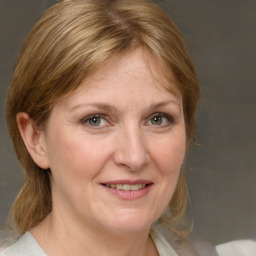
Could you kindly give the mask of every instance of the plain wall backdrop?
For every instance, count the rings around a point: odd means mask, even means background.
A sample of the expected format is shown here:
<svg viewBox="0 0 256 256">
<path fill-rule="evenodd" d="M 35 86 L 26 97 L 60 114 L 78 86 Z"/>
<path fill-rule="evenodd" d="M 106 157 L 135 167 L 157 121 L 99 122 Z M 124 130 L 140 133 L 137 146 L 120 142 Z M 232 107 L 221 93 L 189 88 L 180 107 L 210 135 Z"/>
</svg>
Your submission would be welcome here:
<svg viewBox="0 0 256 256">
<path fill-rule="evenodd" d="M 161 3 L 176 23 L 182 32 L 198 71 L 203 94 L 197 117 L 198 123 L 198 145 L 192 149 L 188 157 L 189 166 L 188 178 L 195 229 L 195 232 L 215 244 L 235 239 L 248 238 L 256 238 L 256 163 L 256 39 L 256 0 L 162 0 Z M 26 35 L 46 8 L 50 6 L 55 1 L 39 0 L 0 0 L 0 130 L 0 228 L 5 228 L 7 215 L 13 201 L 22 184 L 22 172 L 14 154 L 11 143 L 9 139 L 4 117 L 5 100 L 19 50 Z"/>
</svg>

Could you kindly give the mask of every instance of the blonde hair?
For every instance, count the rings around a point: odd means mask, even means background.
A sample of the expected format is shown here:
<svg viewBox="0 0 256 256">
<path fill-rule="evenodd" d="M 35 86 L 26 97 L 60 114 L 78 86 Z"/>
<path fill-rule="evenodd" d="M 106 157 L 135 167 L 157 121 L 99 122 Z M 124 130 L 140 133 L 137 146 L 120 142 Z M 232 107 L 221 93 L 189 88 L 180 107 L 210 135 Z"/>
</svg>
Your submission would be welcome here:
<svg viewBox="0 0 256 256">
<path fill-rule="evenodd" d="M 42 221 L 51 211 L 52 206 L 49 174 L 50 170 L 43 170 L 34 163 L 23 142 L 16 121 L 16 115 L 20 112 L 26 112 L 38 127 L 44 127 L 56 101 L 74 91 L 78 88 L 82 81 L 92 75 L 110 61 L 137 47 L 142 47 L 150 53 L 164 69 L 167 74 L 171 72 L 175 75 L 177 85 L 182 94 L 188 146 L 192 141 L 195 133 L 195 123 L 194 116 L 200 95 L 200 91 L 195 69 L 179 31 L 162 9 L 152 2 L 145 0 L 67 0 L 59 3 L 48 10 L 36 24 L 26 39 L 19 56 L 9 91 L 7 100 L 6 117 L 10 135 L 13 141 L 17 156 L 25 171 L 25 179 L 24 184 L 14 203 L 10 213 L 10 223 L 18 233 L 22 234 Z M 186 181 L 182 172 L 170 204 L 170 216 L 168 222 L 171 227 L 175 227 L 175 223 L 183 217 L 188 197 Z M 181 230 L 173 228 L 177 234 L 181 234 Z"/>
</svg>

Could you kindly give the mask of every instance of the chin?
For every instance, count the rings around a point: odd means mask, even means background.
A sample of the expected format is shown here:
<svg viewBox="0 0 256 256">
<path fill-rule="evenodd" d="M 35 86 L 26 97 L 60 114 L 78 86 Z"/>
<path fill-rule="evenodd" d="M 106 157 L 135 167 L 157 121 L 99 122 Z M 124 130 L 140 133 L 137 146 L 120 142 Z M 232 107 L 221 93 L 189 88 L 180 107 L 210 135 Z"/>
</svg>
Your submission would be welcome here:
<svg viewBox="0 0 256 256">
<path fill-rule="evenodd" d="M 107 223 L 109 224 L 106 223 L 111 230 L 119 232 L 141 232 L 147 230 L 149 230 L 152 223 L 154 223 L 157 218 L 158 217 L 149 216 L 146 214 L 136 210 L 134 211 L 129 211 L 120 213 L 117 215 L 112 215 L 116 217 Z"/>
</svg>

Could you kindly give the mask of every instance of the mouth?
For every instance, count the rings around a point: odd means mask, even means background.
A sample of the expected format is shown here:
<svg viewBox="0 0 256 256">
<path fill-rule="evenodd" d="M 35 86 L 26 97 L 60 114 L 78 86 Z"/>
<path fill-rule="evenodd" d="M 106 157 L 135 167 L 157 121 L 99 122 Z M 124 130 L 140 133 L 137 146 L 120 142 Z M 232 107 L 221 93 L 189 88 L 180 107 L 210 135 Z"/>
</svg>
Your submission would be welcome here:
<svg viewBox="0 0 256 256">
<path fill-rule="evenodd" d="M 133 200 L 145 197 L 149 192 L 154 184 L 150 181 L 146 180 L 139 180 L 135 181 L 127 180 L 117 180 L 115 181 L 110 181 L 105 183 L 101 183 L 101 184 L 106 190 L 115 196 L 121 199 L 126 200 Z"/>
<path fill-rule="evenodd" d="M 153 183 L 149 181 L 141 180 L 134 181 L 124 180 L 121 180 L 117 181 L 110 181 L 106 183 L 101 183 L 102 186 L 109 192 L 115 196 L 123 200 L 135 200 L 147 196 L 153 185 Z"/>
<path fill-rule="evenodd" d="M 150 184 L 102 184 L 105 186 L 109 188 L 120 190 L 127 191 L 135 191 L 143 189 L 148 185 Z"/>
</svg>

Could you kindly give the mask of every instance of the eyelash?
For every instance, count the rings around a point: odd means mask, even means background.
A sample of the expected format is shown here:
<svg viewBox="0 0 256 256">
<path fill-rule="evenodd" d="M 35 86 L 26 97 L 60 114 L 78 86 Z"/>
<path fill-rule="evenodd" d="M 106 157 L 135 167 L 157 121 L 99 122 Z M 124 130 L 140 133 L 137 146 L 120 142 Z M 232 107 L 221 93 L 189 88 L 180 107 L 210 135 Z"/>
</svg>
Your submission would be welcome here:
<svg viewBox="0 0 256 256">
<path fill-rule="evenodd" d="M 172 116 L 164 113 L 158 112 L 160 113 L 155 113 L 151 115 L 148 117 L 146 122 L 145 123 L 147 126 L 150 125 L 158 127 L 165 127 L 169 125 L 169 124 L 173 124 L 175 122 Z M 93 127 L 93 129 L 98 129 L 102 128 L 101 122 L 103 120 L 109 124 L 106 126 L 111 126 L 109 119 L 106 114 L 93 114 L 81 119 L 81 123 L 84 124 L 85 124 L 90 127 Z M 94 119 L 101 119 L 99 125 L 93 125 L 88 123 Z M 155 126 L 152 122 L 152 120 L 155 118 L 161 118 L 161 122 L 159 125 L 155 124 Z M 168 123 L 163 125 L 162 126 L 163 118 L 167 118 L 166 119 Z M 151 124 L 149 123 L 150 121 L 151 123 Z M 105 126 L 104 124 L 103 126 Z"/>
<path fill-rule="evenodd" d="M 103 120 L 102 119 L 109 123 L 107 116 L 104 114 L 94 114 L 90 115 L 86 117 L 81 120 L 81 123 L 86 124 L 88 126 L 96 128 L 94 129 L 98 129 L 101 127 L 91 125 L 89 122 L 94 119 L 99 119 Z"/>
<path fill-rule="evenodd" d="M 147 123 L 153 120 L 155 118 L 159 118 L 159 117 L 163 119 L 164 118 L 166 118 L 168 123 L 169 124 L 164 125 L 162 125 L 162 121 L 160 125 L 156 125 L 152 124 L 154 126 L 158 126 L 165 127 L 169 125 L 170 124 L 173 124 L 174 122 L 174 120 L 172 116 L 164 113 L 162 113 L 158 112 L 160 113 L 156 113 L 152 114 L 149 118 L 149 121 L 147 121 Z"/>
</svg>

